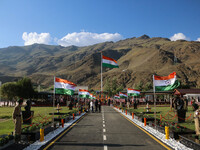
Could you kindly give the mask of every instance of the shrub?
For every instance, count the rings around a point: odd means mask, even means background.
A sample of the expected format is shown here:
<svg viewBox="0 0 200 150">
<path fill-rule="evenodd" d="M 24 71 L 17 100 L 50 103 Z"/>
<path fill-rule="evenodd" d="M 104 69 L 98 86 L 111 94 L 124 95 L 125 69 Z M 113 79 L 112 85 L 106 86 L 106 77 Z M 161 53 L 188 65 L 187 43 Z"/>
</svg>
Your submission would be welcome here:
<svg viewBox="0 0 200 150">
<path fill-rule="evenodd" d="M 15 137 L 11 134 L 8 135 L 9 139 L 9 140 L 13 140 L 14 138 Z"/>
<path fill-rule="evenodd" d="M 0 146 L 3 146 L 5 143 L 5 139 L 4 138 L 0 138 Z"/>
<path fill-rule="evenodd" d="M 22 133 L 27 133 L 28 131 L 28 127 L 26 127 L 22 129 Z"/>
<path fill-rule="evenodd" d="M 28 130 L 30 132 L 32 132 L 36 129 L 36 125 L 33 125 L 29 127 Z"/>
</svg>

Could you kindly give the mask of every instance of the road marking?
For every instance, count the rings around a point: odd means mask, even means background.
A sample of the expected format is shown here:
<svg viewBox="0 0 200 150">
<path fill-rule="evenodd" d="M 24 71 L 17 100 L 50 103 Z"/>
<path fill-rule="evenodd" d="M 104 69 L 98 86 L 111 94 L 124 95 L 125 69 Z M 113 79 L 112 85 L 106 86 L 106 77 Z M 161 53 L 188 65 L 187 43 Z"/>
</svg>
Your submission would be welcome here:
<svg viewBox="0 0 200 150">
<path fill-rule="evenodd" d="M 120 113 L 120 115 L 121 115 L 130 122 L 134 125 L 140 129 L 148 135 L 153 139 L 164 147 L 168 150 L 172 150 L 172 149 L 160 141 L 152 135 L 142 128 L 133 122 L 129 119 L 125 117 L 125 116 Z"/>
<path fill-rule="evenodd" d="M 104 150 L 108 150 L 107 145 L 104 145 Z"/>
<path fill-rule="evenodd" d="M 103 135 L 103 140 L 106 140 L 106 135 Z"/>
<path fill-rule="evenodd" d="M 50 143 L 48 143 L 50 144 L 46 146 L 43 150 L 46 150 L 58 140 L 67 132 L 81 120 L 83 119 L 83 117 L 87 116 L 85 115 L 84 115 L 75 122 L 68 128 L 55 139 Z M 86 112 L 86 114 L 87 114 L 87 113 Z"/>
<path fill-rule="evenodd" d="M 106 129 L 103 129 L 103 132 L 106 132 Z"/>
<path fill-rule="evenodd" d="M 105 124 L 103 124 L 103 127 L 105 127 Z"/>
<path fill-rule="evenodd" d="M 103 124 L 105 124 L 105 121 L 103 121 Z"/>
</svg>

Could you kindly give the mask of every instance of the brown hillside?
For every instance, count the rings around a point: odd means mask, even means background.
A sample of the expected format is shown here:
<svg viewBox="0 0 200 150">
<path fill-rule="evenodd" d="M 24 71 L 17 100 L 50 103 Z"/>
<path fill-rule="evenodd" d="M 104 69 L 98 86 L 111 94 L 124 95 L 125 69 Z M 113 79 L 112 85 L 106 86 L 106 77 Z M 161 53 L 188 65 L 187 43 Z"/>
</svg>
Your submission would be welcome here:
<svg viewBox="0 0 200 150">
<path fill-rule="evenodd" d="M 67 47 L 43 45 L 36 44 L 24 47 L 11 47 L 3 49 L 0 49 L 0 64 L 7 65 L 0 72 L 0 78 L 1 80 L 1 75 L 5 77 L 7 75 L 16 77 L 25 75 L 31 77 L 35 83 L 44 85 L 48 87 L 53 85 L 53 77 L 54 75 L 74 82 L 79 85 L 87 85 L 91 88 L 100 89 L 100 52 L 102 51 L 104 55 L 111 57 L 117 60 L 120 67 L 115 69 L 104 68 L 103 78 L 104 82 L 110 78 L 116 78 L 122 84 L 126 83 L 126 87 L 135 87 L 140 81 L 144 86 L 148 82 L 152 82 L 152 75 L 156 74 L 165 76 L 174 71 L 176 71 L 178 77 L 182 84 L 189 85 L 192 87 L 200 87 L 200 62 L 198 58 L 200 57 L 200 42 L 192 42 L 180 40 L 173 42 L 165 38 L 150 38 L 145 35 L 138 38 L 132 38 L 119 41 L 115 43 L 111 42 L 102 43 L 85 47 L 74 47 L 76 46 Z M 174 62 L 175 55 L 177 59 L 176 64 Z M 16 58 L 14 56 L 16 51 Z"/>
</svg>

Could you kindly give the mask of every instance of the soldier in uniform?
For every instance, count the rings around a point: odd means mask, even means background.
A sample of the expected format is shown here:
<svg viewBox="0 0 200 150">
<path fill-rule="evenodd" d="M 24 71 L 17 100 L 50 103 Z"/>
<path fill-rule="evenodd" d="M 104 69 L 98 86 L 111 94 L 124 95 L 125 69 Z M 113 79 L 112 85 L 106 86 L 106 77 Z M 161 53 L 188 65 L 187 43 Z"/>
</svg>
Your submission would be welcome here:
<svg viewBox="0 0 200 150">
<path fill-rule="evenodd" d="M 194 116 L 195 127 L 196 135 L 199 136 L 200 134 L 200 109 L 197 108 L 199 107 L 195 107 L 196 111 L 195 109 Z"/>
<path fill-rule="evenodd" d="M 20 99 L 18 100 L 18 104 L 15 106 L 13 114 L 13 118 L 15 126 L 15 129 L 14 133 L 16 138 L 15 137 L 15 142 L 19 142 L 21 138 L 21 126 L 22 122 L 21 115 L 22 117 L 21 112 L 21 108 L 23 101 L 24 100 Z"/>
</svg>

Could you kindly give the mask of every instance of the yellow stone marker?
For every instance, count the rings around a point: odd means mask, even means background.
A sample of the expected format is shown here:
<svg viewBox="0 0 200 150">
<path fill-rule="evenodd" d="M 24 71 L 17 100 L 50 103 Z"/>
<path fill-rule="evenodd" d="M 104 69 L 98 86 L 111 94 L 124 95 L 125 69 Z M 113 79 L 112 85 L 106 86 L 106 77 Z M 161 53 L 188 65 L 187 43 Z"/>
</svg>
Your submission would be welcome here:
<svg viewBox="0 0 200 150">
<path fill-rule="evenodd" d="M 44 141 L 44 129 L 42 127 L 40 130 L 40 142 Z"/>
<path fill-rule="evenodd" d="M 165 138 L 168 139 L 169 139 L 169 127 L 167 126 L 165 126 L 165 136 L 166 134 Z"/>
</svg>

